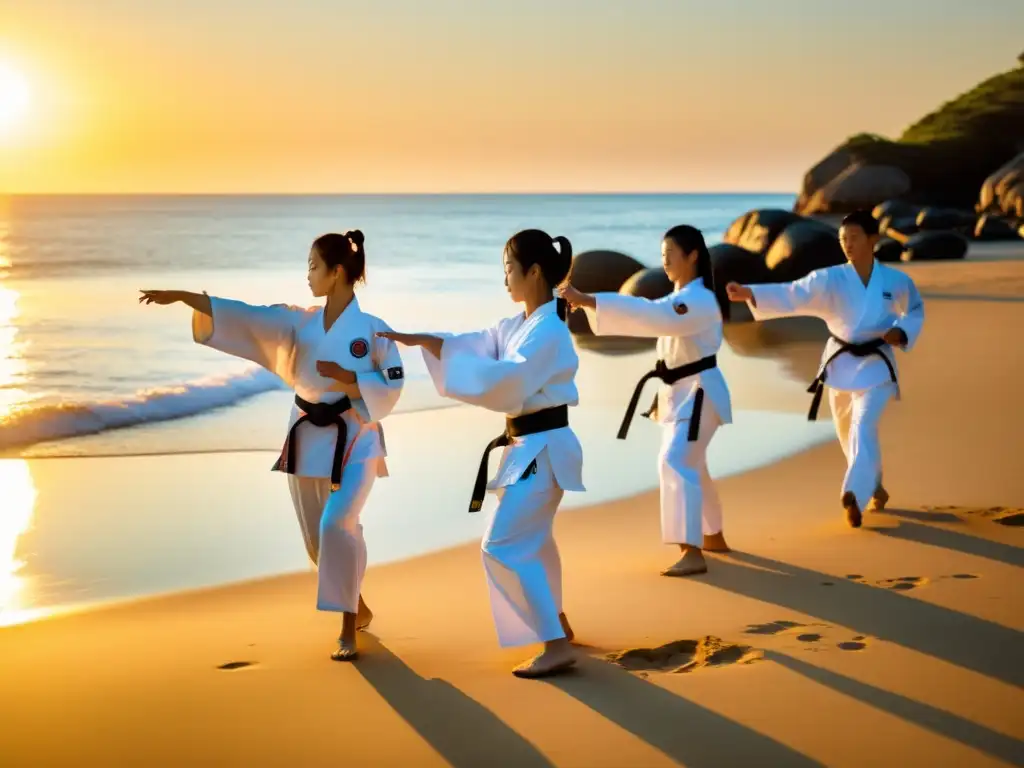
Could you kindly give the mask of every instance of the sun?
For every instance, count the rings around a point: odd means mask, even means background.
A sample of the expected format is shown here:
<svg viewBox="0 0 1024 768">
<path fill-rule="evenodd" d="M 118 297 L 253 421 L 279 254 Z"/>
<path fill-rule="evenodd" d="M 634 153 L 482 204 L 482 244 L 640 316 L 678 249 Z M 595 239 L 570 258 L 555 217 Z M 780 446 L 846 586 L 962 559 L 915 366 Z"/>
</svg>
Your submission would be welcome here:
<svg viewBox="0 0 1024 768">
<path fill-rule="evenodd" d="M 0 133 L 10 130 L 17 126 L 26 116 L 30 105 L 31 97 L 31 91 L 27 79 L 16 70 L 0 62 Z"/>
</svg>

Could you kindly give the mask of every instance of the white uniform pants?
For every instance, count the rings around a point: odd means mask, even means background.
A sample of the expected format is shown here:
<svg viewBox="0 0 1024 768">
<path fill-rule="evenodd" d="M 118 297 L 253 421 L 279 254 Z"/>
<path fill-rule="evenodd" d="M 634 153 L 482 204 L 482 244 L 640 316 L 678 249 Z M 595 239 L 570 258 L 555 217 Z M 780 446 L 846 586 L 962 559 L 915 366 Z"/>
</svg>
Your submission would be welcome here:
<svg viewBox="0 0 1024 768">
<path fill-rule="evenodd" d="M 882 481 L 882 467 L 879 426 L 885 407 L 895 394 L 895 385 L 888 383 L 883 385 L 860 391 L 829 390 L 829 400 L 838 439 L 847 460 L 847 468 L 842 487 L 842 494 L 850 491 L 854 494 L 859 508 L 863 511 Z"/>
<path fill-rule="evenodd" d="M 483 562 L 499 644 L 503 647 L 526 645 L 558 639 L 565 636 L 559 618 L 562 608 L 561 561 L 553 535 L 554 517 L 564 492 L 556 483 L 546 448 L 537 458 L 537 471 L 498 491 L 499 503 L 481 544 Z"/>
<path fill-rule="evenodd" d="M 697 440 L 691 442 L 687 440 L 690 423 L 688 419 L 663 425 L 663 437 L 659 460 L 661 523 L 663 542 L 669 544 L 684 544 L 702 548 L 704 536 L 722 532 L 722 511 L 719 496 L 706 464 L 706 449 L 721 423 L 718 413 L 706 401 L 701 416 Z"/>
<path fill-rule="evenodd" d="M 330 479 L 288 475 L 288 484 L 309 557 L 318 568 L 317 610 L 356 613 L 367 556 L 360 515 L 377 475 L 377 461 L 372 460 L 344 465 L 340 490 L 331 493 Z"/>
</svg>

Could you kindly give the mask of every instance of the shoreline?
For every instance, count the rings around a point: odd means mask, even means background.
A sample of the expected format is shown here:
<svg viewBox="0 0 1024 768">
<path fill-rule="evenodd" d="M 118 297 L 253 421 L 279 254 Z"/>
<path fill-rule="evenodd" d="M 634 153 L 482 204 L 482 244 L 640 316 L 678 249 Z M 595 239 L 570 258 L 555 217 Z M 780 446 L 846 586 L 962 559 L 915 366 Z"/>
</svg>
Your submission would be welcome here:
<svg viewBox="0 0 1024 768">
<path fill-rule="evenodd" d="M 117 532 L 129 525 L 130 533 L 108 533 L 104 550 L 116 552 L 141 538 L 160 537 L 160 547 L 140 545 L 123 567 L 72 551 L 75 542 L 90 534 L 85 524 L 45 536 L 35 558 L 66 570 L 16 572 L 29 603 L 0 612 L 0 628 L 147 599 L 238 585 L 261 579 L 310 572 L 280 477 L 265 471 L 271 451 L 247 451 L 160 453 L 152 455 L 53 457 L 0 460 L 0 471 L 24 461 L 25 472 L 52 498 L 38 502 L 35 516 L 51 520 L 64 504 L 65 496 L 52 485 L 67 479 L 76 490 L 67 500 L 106 510 L 100 527 Z M 411 560 L 462 546 L 479 538 L 494 499 L 489 493 L 483 515 L 466 515 L 460 492 L 468 492 L 469 475 L 430 489 L 437 500 L 419 513 L 396 517 L 393 507 L 411 505 L 422 480 L 466 464 L 489 433 L 474 408 L 459 408 L 458 431 L 479 433 L 477 441 L 471 438 L 457 452 L 404 470 L 405 484 L 388 477 L 376 488 L 364 516 L 372 568 Z M 591 445 L 588 493 L 568 494 L 562 505 L 562 512 L 584 512 L 605 503 L 640 497 L 657 487 L 655 459 L 660 431 L 653 423 L 634 425 L 632 439 L 625 444 L 607 439 L 619 415 L 616 409 L 584 408 L 587 421 L 576 429 Z M 709 456 L 712 474 L 720 479 L 764 467 L 819 446 L 831 438 L 831 427 L 804 425 L 788 413 L 737 410 L 729 432 L 719 438 Z M 242 518 L 231 514 L 224 523 L 210 523 L 204 510 L 178 515 L 177 521 L 187 532 L 176 534 L 155 522 L 140 521 L 132 505 L 116 499 L 117 495 L 137 496 L 146 493 L 164 498 L 146 511 L 146 517 L 174 515 L 173 508 L 212 507 L 216 501 L 204 498 L 202 476 L 209 473 L 253 476 L 250 482 L 220 490 L 223 500 L 246 508 L 247 525 L 270 530 L 270 534 L 234 536 L 230 528 Z M 75 577 L 79 573 L 77 589 L 84 592 L 80 599 L 31 600 L 32 591 L 45 595 L 63 589 L 59 582 Z M 198 557 L 203 566 L 185 572 L 176 564 L 197 548 L 221 553 L 215 567 Z M 419 413 L 420 424 L 404 422 L 397 438 L 410 438 L 437 423 L 432 414 Z M 786 424 L 791 433 L 780 445 L 764 439 L 777 425 Z M 113 594 L 84 598 L 112 578 L 120 585 Z M 173 487 L 181 476 L 192 476 L 199 490 L 183 491 Z M 122 474 L 150 478 L 147 482 L 117 485 Z M 412 540 L 395 532 L 394 528 L 418 529 Z M 71 568 L 58 560 L 74 558 Z M 613 476 L 620 469 L 629 479 Z M 424 544 L 419 537 L 432 537 Z"/>
</svg>

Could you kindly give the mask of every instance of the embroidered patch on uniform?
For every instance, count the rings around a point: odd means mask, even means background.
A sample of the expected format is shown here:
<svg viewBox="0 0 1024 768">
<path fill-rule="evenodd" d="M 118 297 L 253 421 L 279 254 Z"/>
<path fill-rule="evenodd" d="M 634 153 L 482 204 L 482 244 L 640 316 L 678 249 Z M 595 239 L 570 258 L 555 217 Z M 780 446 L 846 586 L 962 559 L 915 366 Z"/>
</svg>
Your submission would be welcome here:
<svg viewBox="0 0 1024 768">
<path fill-rule="evenodd" d="M 682 315 L 688 313 L 688 307 L 684 302 L 680 302 L 672 306 L 676 314 Z"/>
<path fill-rule="evenodd" d="M 893 296 L 890 292 L 883 292 L 882 295 L 884 300 L 892 300 Z"/>
<path fill-rule="evenodd" d="M 356 358 L 364 358 L 368 353 L 369 348 L 368 343 L 365 339 L 355 339 L 350 345 L 350 354 Z"/>
<path fill-rule="evenodd" d="M 387 378 L 390 380 L 401 380 L 403 377 L 403 367 L 392 367 L 387 369 Z"/>
</svg>

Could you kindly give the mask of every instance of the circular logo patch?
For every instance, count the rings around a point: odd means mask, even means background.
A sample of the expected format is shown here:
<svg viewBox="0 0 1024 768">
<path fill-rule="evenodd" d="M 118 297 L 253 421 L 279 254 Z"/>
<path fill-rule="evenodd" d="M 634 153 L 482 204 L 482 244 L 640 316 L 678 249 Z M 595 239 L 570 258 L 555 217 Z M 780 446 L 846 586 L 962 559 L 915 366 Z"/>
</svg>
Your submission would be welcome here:
<svg viewBox="0 0 1024 768">
<path fill-rule="evenodd" d="M 366 356 L 369 348 L 367 340 L 361 339 L 355 339 L 350 346 L 350 354 L 356 358 L 362 358 Z"/>
</svg>

